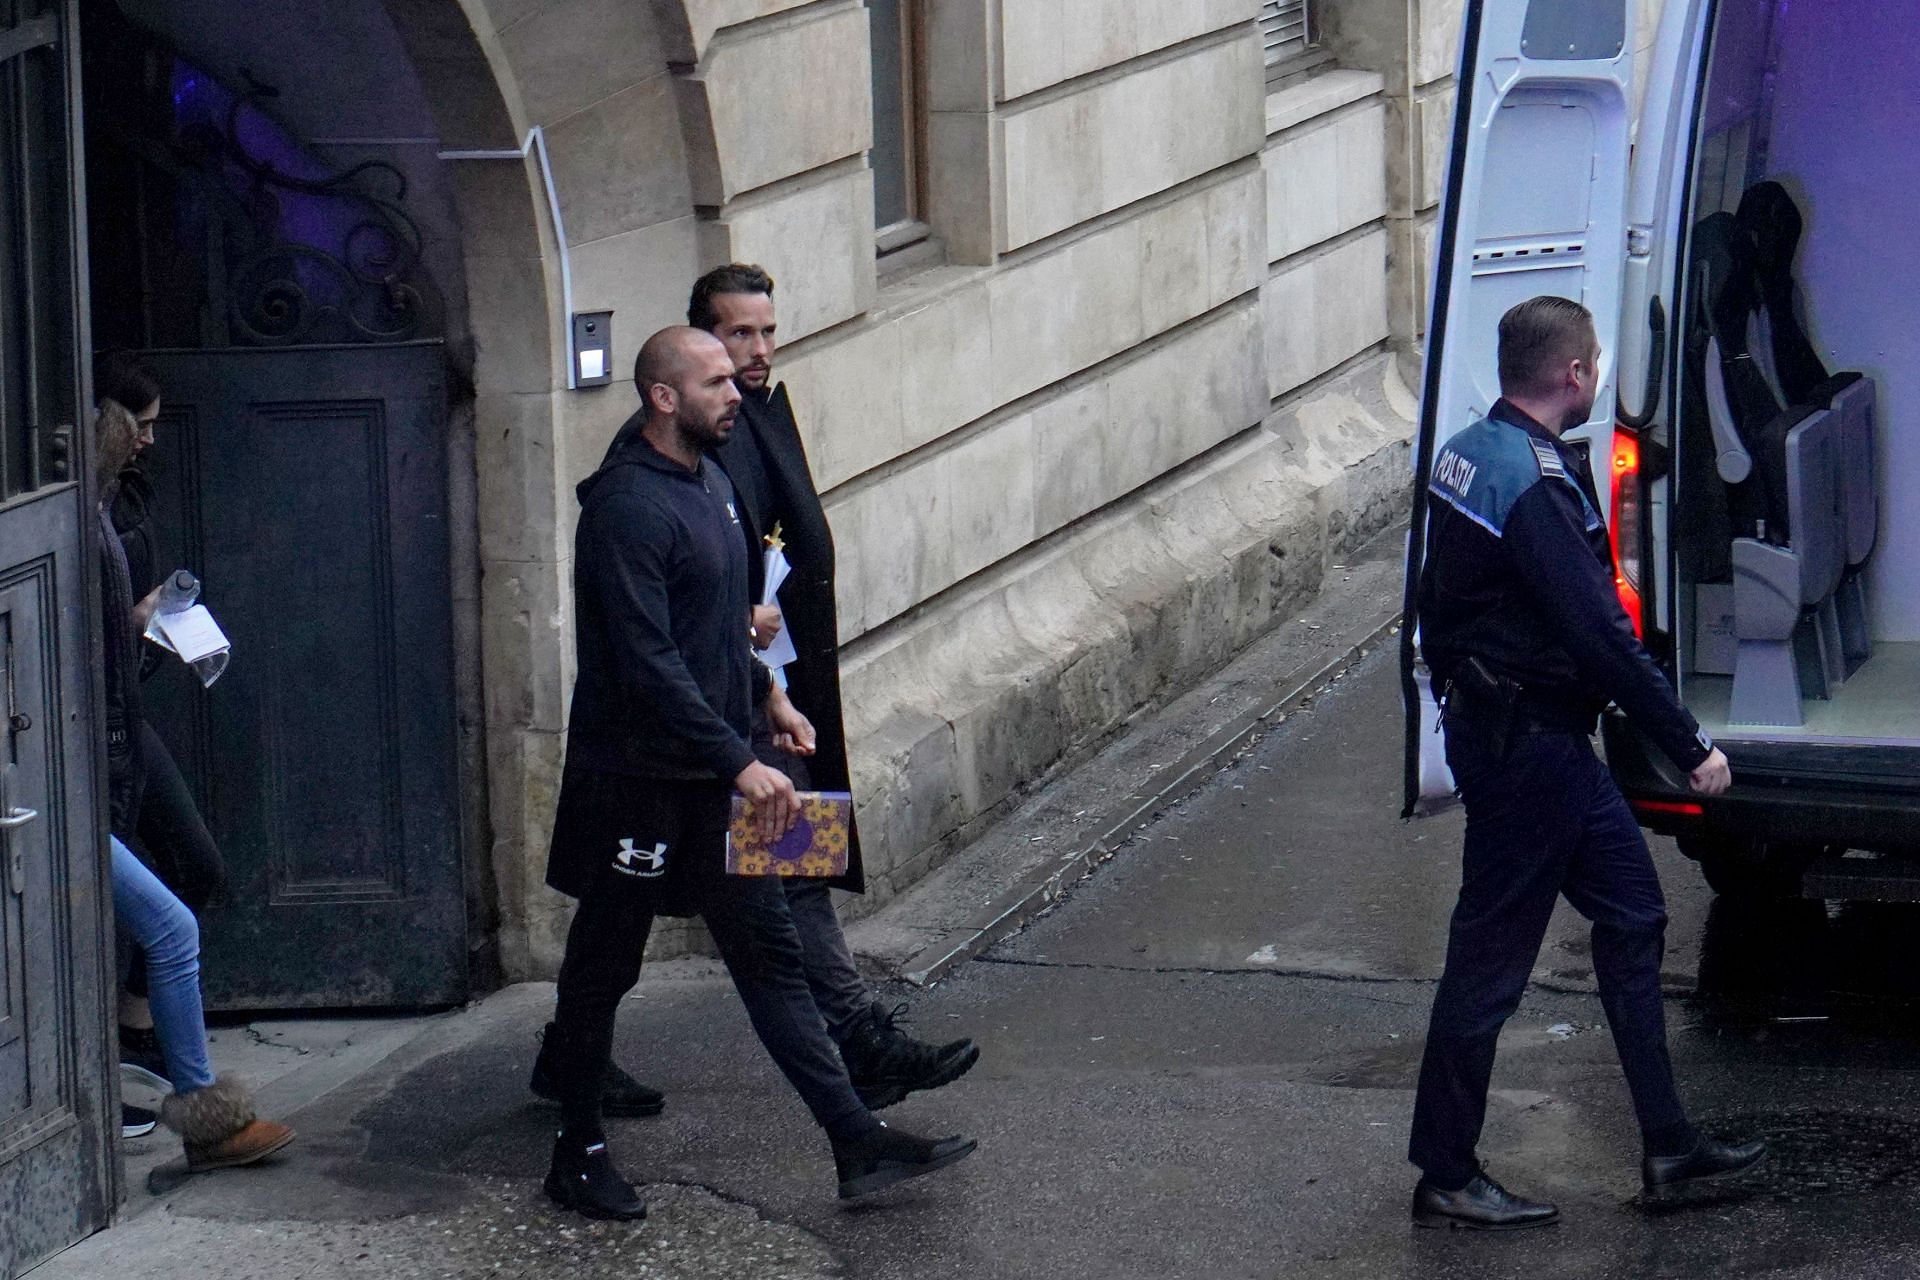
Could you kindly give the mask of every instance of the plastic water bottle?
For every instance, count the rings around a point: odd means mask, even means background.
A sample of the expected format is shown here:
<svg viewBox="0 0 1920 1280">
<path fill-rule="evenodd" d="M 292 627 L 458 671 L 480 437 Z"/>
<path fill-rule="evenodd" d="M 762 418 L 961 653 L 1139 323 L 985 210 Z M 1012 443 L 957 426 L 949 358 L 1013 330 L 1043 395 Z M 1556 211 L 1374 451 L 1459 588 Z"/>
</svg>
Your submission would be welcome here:
<svg viewBox="0 0 1920 1280">
<path fill-rule="evenodd" d="M 197 602 L 201 588 L 199 580 L 189 571 L 183 568 L 177 570 L 162 584 L 155 611 L 160 614 L 172 614 L 182 612 L 191 607 Z"/>
<path fill-rule="evenodd" d="M 179 614 L 191 608 L 197 603 L 202 585 L 194 574 L 183 568 L 173 572 L 161 586 L 155 609 L 155 617 Z M 188 663 L 204 687 L 209 687 L 220 678 L 229 664 L 231 653 L 223 651 L 206 655 Z"/>
</svg>

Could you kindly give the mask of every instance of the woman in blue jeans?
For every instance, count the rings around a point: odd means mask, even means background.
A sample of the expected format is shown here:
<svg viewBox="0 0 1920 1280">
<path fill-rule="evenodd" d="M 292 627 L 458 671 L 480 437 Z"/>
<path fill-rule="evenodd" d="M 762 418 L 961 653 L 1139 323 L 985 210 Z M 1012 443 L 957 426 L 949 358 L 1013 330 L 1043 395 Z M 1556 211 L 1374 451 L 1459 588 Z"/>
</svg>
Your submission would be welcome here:
<svg viewBox="0 0 1920 1280">
<path fill-rule="evenodd" d="M 285 1147 L 296 1136 L 286 1125 L 258 1118 L 246 1089 L 235 1078 L 214 1076 L 206 1042 L 200 981 L 198 927 L 193 915 L 117 837 L 110 837 L 116 926 L 132 947 L 122 947 L 122 966 L 131 961 L 131 950 L 139 950 L 145 962 L 154 1027 L 166 1067 L 167 1081 L 151 1081 L 174 1089 L 162 1103 L 160 1120 L 182 1136 L 189 1167 L 195 1171 L 249 1164 Z"/>
<path fill-rule="evenodd" d="M 182 1136 L 190 1169 L 195 1171 L 251 1163 L 286 1146 L 295 1136 L 286 1126 L 258 1119 L 246 1089 L 235 1078 L 214 1076 L 207 1052 L 200 985 L 198 925 L 192 913 L 119 838 L 130 826 L 140 789 L 138 670 L 140 635 L 146 620 L 133 599 L 124 552 L 104 508 L 99 513 L 102 529 L 102 581 L 111 828 L 112 874 L 117 930 L 127 944 L 120 949 L 123 974 L 137 950 L 145 966 L 149 999 L 167 1079 L 173 1091 L 162 1103 L 161 1120 Z M 109 482 L 137 449 L 142 428 L 131 412 L 111 400 L 103 402 L 94 423 L 95 460 L 103 482 Z M 105 501 L 111 502 L 111 483 L 101 484 Z"/>
<path fill-rule="evenodd" d="M 198 919 L 224 886 L 225 870 L 218 847 L 163 739 L 146 717 L 136 688 L 122 694 L 120 752 L 113 757 L 127 787 L 117 792 L 114 828 Z M 101 467 L 102 504 L 117 534 L 127 572 L 128 599 L 133 601 L 134 629 L 141 632 L 155 596 L 157 531 L 150 513 L 155 491 L 152 480 L 139 465 L 139 456 L 150 443 L 161 408 L 161 386 L 150 369 L 123 355 L 103 359 L 95 378 L 96 405 L 115 405 L 133 415 L 135 430 L 125 445 L 115 441 L 112 460 L 120 469 L 111 476 Z M 124 977 L 119 1011 L 121 1060 L 131 1068 L 159 1074 L 165 1070 L 147 1006 L 145 972 L 136 964 Z M 155 673 L 162 659 L 159 650 L 136 637 L 123 647 L 109 641 L 116 660 L 112 674 L 130 681 L 144 681 Z M 112 575 L 114 567 L 103 563 L 103 572 Z"/>
</svg>

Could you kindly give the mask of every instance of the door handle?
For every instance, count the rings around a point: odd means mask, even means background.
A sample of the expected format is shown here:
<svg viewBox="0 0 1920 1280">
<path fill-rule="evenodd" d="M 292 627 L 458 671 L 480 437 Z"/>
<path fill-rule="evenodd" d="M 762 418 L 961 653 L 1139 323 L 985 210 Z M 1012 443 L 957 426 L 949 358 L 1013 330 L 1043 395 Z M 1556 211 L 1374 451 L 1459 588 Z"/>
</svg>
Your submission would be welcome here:
<svg viewBox="0 0 1920 1280">
<path fill-rule="evenodd" d="M 0 818 L 0 843 L 4 844 L 9 887 L 16 896 L 23 896 L 27 887 L 24 862 L 24 841 L 12 838 L 10 833 L 37 820 L 40 815 L 36 809 L 14 806 L 11 799 L 17 766 L 10 762 L 0 772 Z"/>
<path fill-rule="evenodd" d="M 26 888 L 23 841 L 10 838 L 4 838 L 9 886 L 15 896 L 23 896 Z M 0 834 L 9 833 L 34 821 L 39 817 L 39 811 L 27 808 L 11 808 L 4 816 L 0 816 Z"/>
<path fill-rule="evenodd" d="M 1644 430 L 1653 420 L 1659 408 L 1664 379 L 1667 332 L 1667 318 L 1662 300 L 1656 295 L 1649 302 L 1648 326 L 1650 333 L 1649 357 L 1646 378 L 1645 399 L 1639 413 L 1629 411 L 1616 397 L 1616 416 L 1621 424 L 1635 430 Z"/>
</svg>

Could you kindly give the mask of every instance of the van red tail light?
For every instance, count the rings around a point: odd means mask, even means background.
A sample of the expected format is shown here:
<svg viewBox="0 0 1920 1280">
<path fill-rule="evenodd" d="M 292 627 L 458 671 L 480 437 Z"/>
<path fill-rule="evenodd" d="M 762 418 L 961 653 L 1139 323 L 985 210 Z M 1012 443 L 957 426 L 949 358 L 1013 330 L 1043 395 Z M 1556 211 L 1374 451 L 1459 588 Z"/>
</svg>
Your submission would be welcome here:
<svg viewBox="0 0 1920 1280">
<path fill-rule="evenodd" d="M 1643 602 L 1641 592 L 1643 560 L 1641 511 L 1642 494 L 1639 439 L 1636 433 L 1616 424 L 1611 460 L 1612 488 L 1612 508 L 1609 528 L 1615 567 L 1616 590 L 1637 635 L 1644 636 Z"/>
<path fill-rule="evenodd" d="M 1704 805 L 1698 802 L 1686 801 L 1671 801 L 1647 799 L 1634 799 L 1629 802 L 1632 809 L 1638 814 L 1693 818 L 1703 817 L 1705 812 Z"/>
</svg>

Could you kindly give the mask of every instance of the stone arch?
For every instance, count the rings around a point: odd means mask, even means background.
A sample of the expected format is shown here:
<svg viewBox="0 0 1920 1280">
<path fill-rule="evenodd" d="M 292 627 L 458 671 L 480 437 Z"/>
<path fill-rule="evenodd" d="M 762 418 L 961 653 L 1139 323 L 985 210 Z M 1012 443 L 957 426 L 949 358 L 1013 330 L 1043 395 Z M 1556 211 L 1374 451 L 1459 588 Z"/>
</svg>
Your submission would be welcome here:
<svg viewBox="0 0 1920 1280">
<path fill-rule="evenodd" d="M 630 382 L 620 377 L 644 335 L 675 317 L 698 257 L 698 238 L 662 26 L 654 6 L 630 0 L 383 0 L 424 83 L 444 152 L 466 153 L 448 162 L 468 284 L 470 344 L 455 357 L 469 377 L 474 430 L 476 634 L 471 648 L 483 668 L 489 876 L 475 916 L 498 940 L 500 968 L 509 979 L 552 974 L 563 938 L 568 904 L 541 882 L 561 764 L 572 667 L 570 564 L 574 483 L 595 465 L 608 438 L 633 407 Z M 573 310 L 614 312 L 613 386 L 566 390 L 568 316 L 561 281 L 571 278 Z M 549 169 L 526 143 L 534 128 L 541 130 Z M 559 206 L 563 242 L 547 202 L 549 177 Z"/>
</svg>

